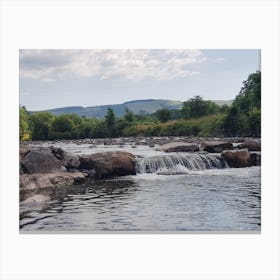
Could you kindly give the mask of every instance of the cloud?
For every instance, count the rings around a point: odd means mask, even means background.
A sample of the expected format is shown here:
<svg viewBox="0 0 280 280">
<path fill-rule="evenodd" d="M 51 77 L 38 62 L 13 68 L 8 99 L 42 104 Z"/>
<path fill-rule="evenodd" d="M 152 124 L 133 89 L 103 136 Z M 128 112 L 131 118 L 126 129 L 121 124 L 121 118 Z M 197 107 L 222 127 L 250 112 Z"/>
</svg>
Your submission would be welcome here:
<svg viewBox="0 0 280 280">
<path fill-rule="evenodd" d="M 219 62 L 225 62 L 227 60 L 225 58 L 221 57 L 218 58 L 214 61 Z"/>
<path fill-rule="evenodd" d="M 108 50 L 20 50 L 20 78 L 38 79 L 44 82 L 52 82 L 56 80 L 72 77 L 96 77 L 102 80 L 124 80 L 139 81 L 147 79 L 166 80 L 170 80 L 200 74 L 192 70 L 191 66 L 204 62 L 205 58 L 200 50 L 170 49 L 116 49 Z"/>
</svg>

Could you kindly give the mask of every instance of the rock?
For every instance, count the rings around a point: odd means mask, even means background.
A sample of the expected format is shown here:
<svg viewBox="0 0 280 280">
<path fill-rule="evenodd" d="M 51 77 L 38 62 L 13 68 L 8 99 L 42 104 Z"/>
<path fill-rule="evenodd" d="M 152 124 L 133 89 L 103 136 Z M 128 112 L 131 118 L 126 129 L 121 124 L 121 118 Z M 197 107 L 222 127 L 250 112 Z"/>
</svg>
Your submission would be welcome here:
<svg viewBox="0 0 280 280">
<path fill-rule="evenodd" d="M 116 176 L 135 175 L 135 156 L 127 152 L 117 151 L 115 152 L 110 152 L 98 153 L 90 155 L 80 155 L 80 161 L 81 163 L 80 168 L 90 170 L 94 169 L 96 171 L 95 178 L 103 178 L 107 177 Z"/>
<path fill-rule="evenodd" d="M 80 164 L 79 158 L 78 155 L 71 153 L 65 151 L 60 148 L 52 147 L 51 146 L 51 150 L 54 155 L 60 160 L 61 160 L 62 165 L 66 167 L 67 168 L 79 168 Z"/>
<path fill-rule="evenodd" d="M 79 169 L 70 167 L 71 168 L 67 168 L 67 172 L 73 173 L 80 172 L 81 172 Z"/>
<path fill-rule="evenodd" d="M 34 194 L 26 198 L 22 201 L 20 203 L 20 214 L 21 216 L 25 214 L 25 212 L 28 212 L 36 210 L 42 210 L 48 206 L 49 204 L 50 198 L 51 200 L 50 196 L 41 194 Z"/>
<path fill-rule="evenodd" d="M 88 174 L 88 177 L 91 178 L 95 178 L 96 177 L 96 173 L 95 169 L 91 169 L 89 170 L 83 169 L 82 171 L 87 174 Z"/>
<path fill-rule="evenodd" d="M 24 174 L 20 176 L 20 190 L 28 191 L 30 190 L 34 190 L 39 188 L 36 178 L 34 175 L 26 174 Z M 48 187 L 53 187 L 53 186 L 48 179 L 47 181 Z"/>
<path fill-rule="evenodd" d="M 165 152 L 192 152 L 199 151 L 199 147 L 198 144 L 194 143 L 176 142 L 170 142 L 172 143 L 168 143 L 161 146 L 160 149 Z"/>
<path fill-rule="evenodd" d="M 26 155 L 26 154 L 30 152 L 30 148 L 29 147 L 24 145 L 20 145 L 20 159 L 24 158 Z"/>
<path fill-rule="evenodd" d="M 52 153 L 53 153 L 53 154 L 57 159 L 62 160 L 64 156 L 64 150 L 63 150 L 60 148 L 51 146 L 50 148 Z"/>
<path fill-rule="evenodd" d="M 259 141 L 255 139 L 250 139 L 252 140 L 245 140 L 244 142 L 237 146 L 238 149 L 242 149 L 246 148 L 250 151 L 261 151 L 261 145 L 260 141 Z"/>
<path fill-rule="evenodd" d="M 232 150 L 233 148 L 233 144 L 231 142 L 213 141 L 206 141 L 201 144 L 201 148 L 204 152 L 205 151 L 212 153 L 219 153 L 225 150 Z"/>
<path fill-rule="evenodd" d="M 31 191 L 43 189 L 53 189 L 56 187 L 66 186 L 70 186 L 76 183 L 86 180 L 87 176 L 87 174 L 80 172 L 73 173 L 63 172 L 57 172 L 59 173 L 39 174 L 25 174 L 20 176 L 20 190 L 23 191 Z"/>
<path fill-rule="evenodd" d="M 31 207 L 38 204 L 42 204 L 43 202 L 43 204 L 49 201 L 50 199 L 50 197 L 45 195 L 40 194 L 36 194 L 34 195 L 33 195 L 29 197 L 23 201 L 21 202 L 20 206 L 27 206 Z"/>
<path fill-rule="evenodd" d="M 240 168 L 241 167 L 247 167 L 252 166 L 251 155 L 248 149 L 243 149 L 241 150 L 230 150 L 224 151 L 222 152 L 222 156 L 226 161 L 230 167 Z"/>
<path fill-rule="evenodd" d="M 26 172 L 30 174 L 37 173 L 47 173 L 60 172 L 62 169 L 62 165 L 61 161 L 56 158 L 52 153 L 50 149 L 43 147 L 32 147 L 27 155 L 22 159 L 21 163 L 23 168 Z"/>
<path fill-rule="evenodd" d="M 261 164 L 261 153 L 259 152 L 250 152 L 250 157 L 251 155 L 250 159 L 251 165 L 256 166 L 260 166 Z"/>
</svg>

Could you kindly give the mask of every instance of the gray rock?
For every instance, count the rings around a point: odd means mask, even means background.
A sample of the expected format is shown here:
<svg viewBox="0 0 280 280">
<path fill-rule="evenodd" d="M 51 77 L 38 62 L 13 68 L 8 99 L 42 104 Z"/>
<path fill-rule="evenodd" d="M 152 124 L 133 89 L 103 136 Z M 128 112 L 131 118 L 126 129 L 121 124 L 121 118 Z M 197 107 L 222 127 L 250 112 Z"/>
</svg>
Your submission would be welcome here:
<svg viewBox="0 0 280 280">
<path fill-rule="evenodd" d="M 161 150 L 168 153 L 169 152 L 192 152 L 199 151 L 199 147 L 198 144 L 194 143 L 176 142 L 173 142 L 165 144 L 160 147 Z"/>
<path fill-rule="evenodd" d="M 40 174 L 24 174 L 20 176 L 20 191 L 30 191 L 46 189 L 53 189 L 57 187 L 66 186 L 70 186 L 76 183 L 84 181 L 87 177 L 88 175 L 84 173 L 80 172 L 73 173 L 65 172 L 56 172 L 58 173 Z"/>
<path fill-rule="evenodd" d="M 225 150 L 232 150 L 233 148 L 233 144 L 231 142 L 213 141 L 206 141 L 201 144 L 201 148 L 204 152 L 205 151 L 212 153 L 219 153 Z"/>
<path fill-rule="evenodd" d="M 52 153 L 50 149 L 43 147 L 32 147 L 22 160 L 21 163 L 25 171 L 30 174 L 37 173 L 47 173 L 60 172 L 62 169 L 62 165 L 61 161 L 56 158 Z"/>
<path fill-rule="evenodd" d="M 71 153 L 65 151 L 60 148 L 54 147 L 50 147 L 53 154 L 60 160 L 62 165 L 68 168 L 79 168 L 80 164 L 80 163 L 78 155 Z"/>
<path fill-rule="evenodd" d="M 250 152 L 250 157 L 251 155 L 250 159 L 251 165 L 256 166 L 260 166 L 261 164 L 261 153 L 259 152 Z"/>
<path fill-rule="evenodd" d="M 237 148 L 242 149 L 246 148 L 250 151 L 261 151 L 261 142 L 255 139 L 250 139 L 252 140 L 245 140 L 244 142 L 237 146 Z"/>
</svg>

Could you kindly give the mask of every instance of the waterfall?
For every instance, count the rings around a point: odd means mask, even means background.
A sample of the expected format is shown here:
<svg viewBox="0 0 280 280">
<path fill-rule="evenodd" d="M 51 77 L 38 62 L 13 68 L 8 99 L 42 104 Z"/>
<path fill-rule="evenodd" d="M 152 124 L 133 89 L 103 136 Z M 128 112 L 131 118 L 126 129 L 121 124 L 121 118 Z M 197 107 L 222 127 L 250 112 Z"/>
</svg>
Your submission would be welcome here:
<svg viewBox="0 0 280 280">
<path fill-rule="evenodd" d="M 201 154 L 187 153 L 184 155 L 168 155 L 148 157 L 139 159 L 136 163 L 136 172 L 141 174 L 146 173 L 169 174 L 175 174 L 186 173 L 190 170 L 202 170 L 216 168 L 220 169 L 228 167 L 228 166 L 224 159 L 220 155 L 216 154 Z"/>
</svg>

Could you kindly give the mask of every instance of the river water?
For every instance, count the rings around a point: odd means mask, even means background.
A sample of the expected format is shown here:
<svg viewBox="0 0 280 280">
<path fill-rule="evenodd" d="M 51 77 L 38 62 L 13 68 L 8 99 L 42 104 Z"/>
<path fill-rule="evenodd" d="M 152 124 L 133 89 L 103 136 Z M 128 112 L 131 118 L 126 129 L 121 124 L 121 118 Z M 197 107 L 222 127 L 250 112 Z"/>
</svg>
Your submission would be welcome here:
<svg viewBox="0 0 280 280">
<path fill-rule="evenodd" d="M 152 232 L 175 231 L 179 232 L 188 231 L 252 231 L 259 232 L 261 228 L 261 192 L 260 179 L 261 171 L 260 167 L 238 168 L 229 168 L 219 155 L 176 153 L 167 154 L 146 146 L 139 146 L 135 148 L 129 145 L 123 147 L 102 145 L 93 147 L 88 144 L 77 145 L 73 143 L 65 144 L 58 143 L 54 145 L 70 152 L 88 154 L 99 152 L 116 150 L 129 151 L 139 156 L 137 164 L 137 174 L 133 176 L 126 176 L 112 179 L 96 181 L 86 186 L 73 188 L 65 193 L 58 193 L 50 203 L 21 215 L 20 226 L 22 231 L 74 231 L 78 232 L 95 231 L 144 231 Z M 52 144 L 44 143 L 45 147 Z"/>
</svg>

